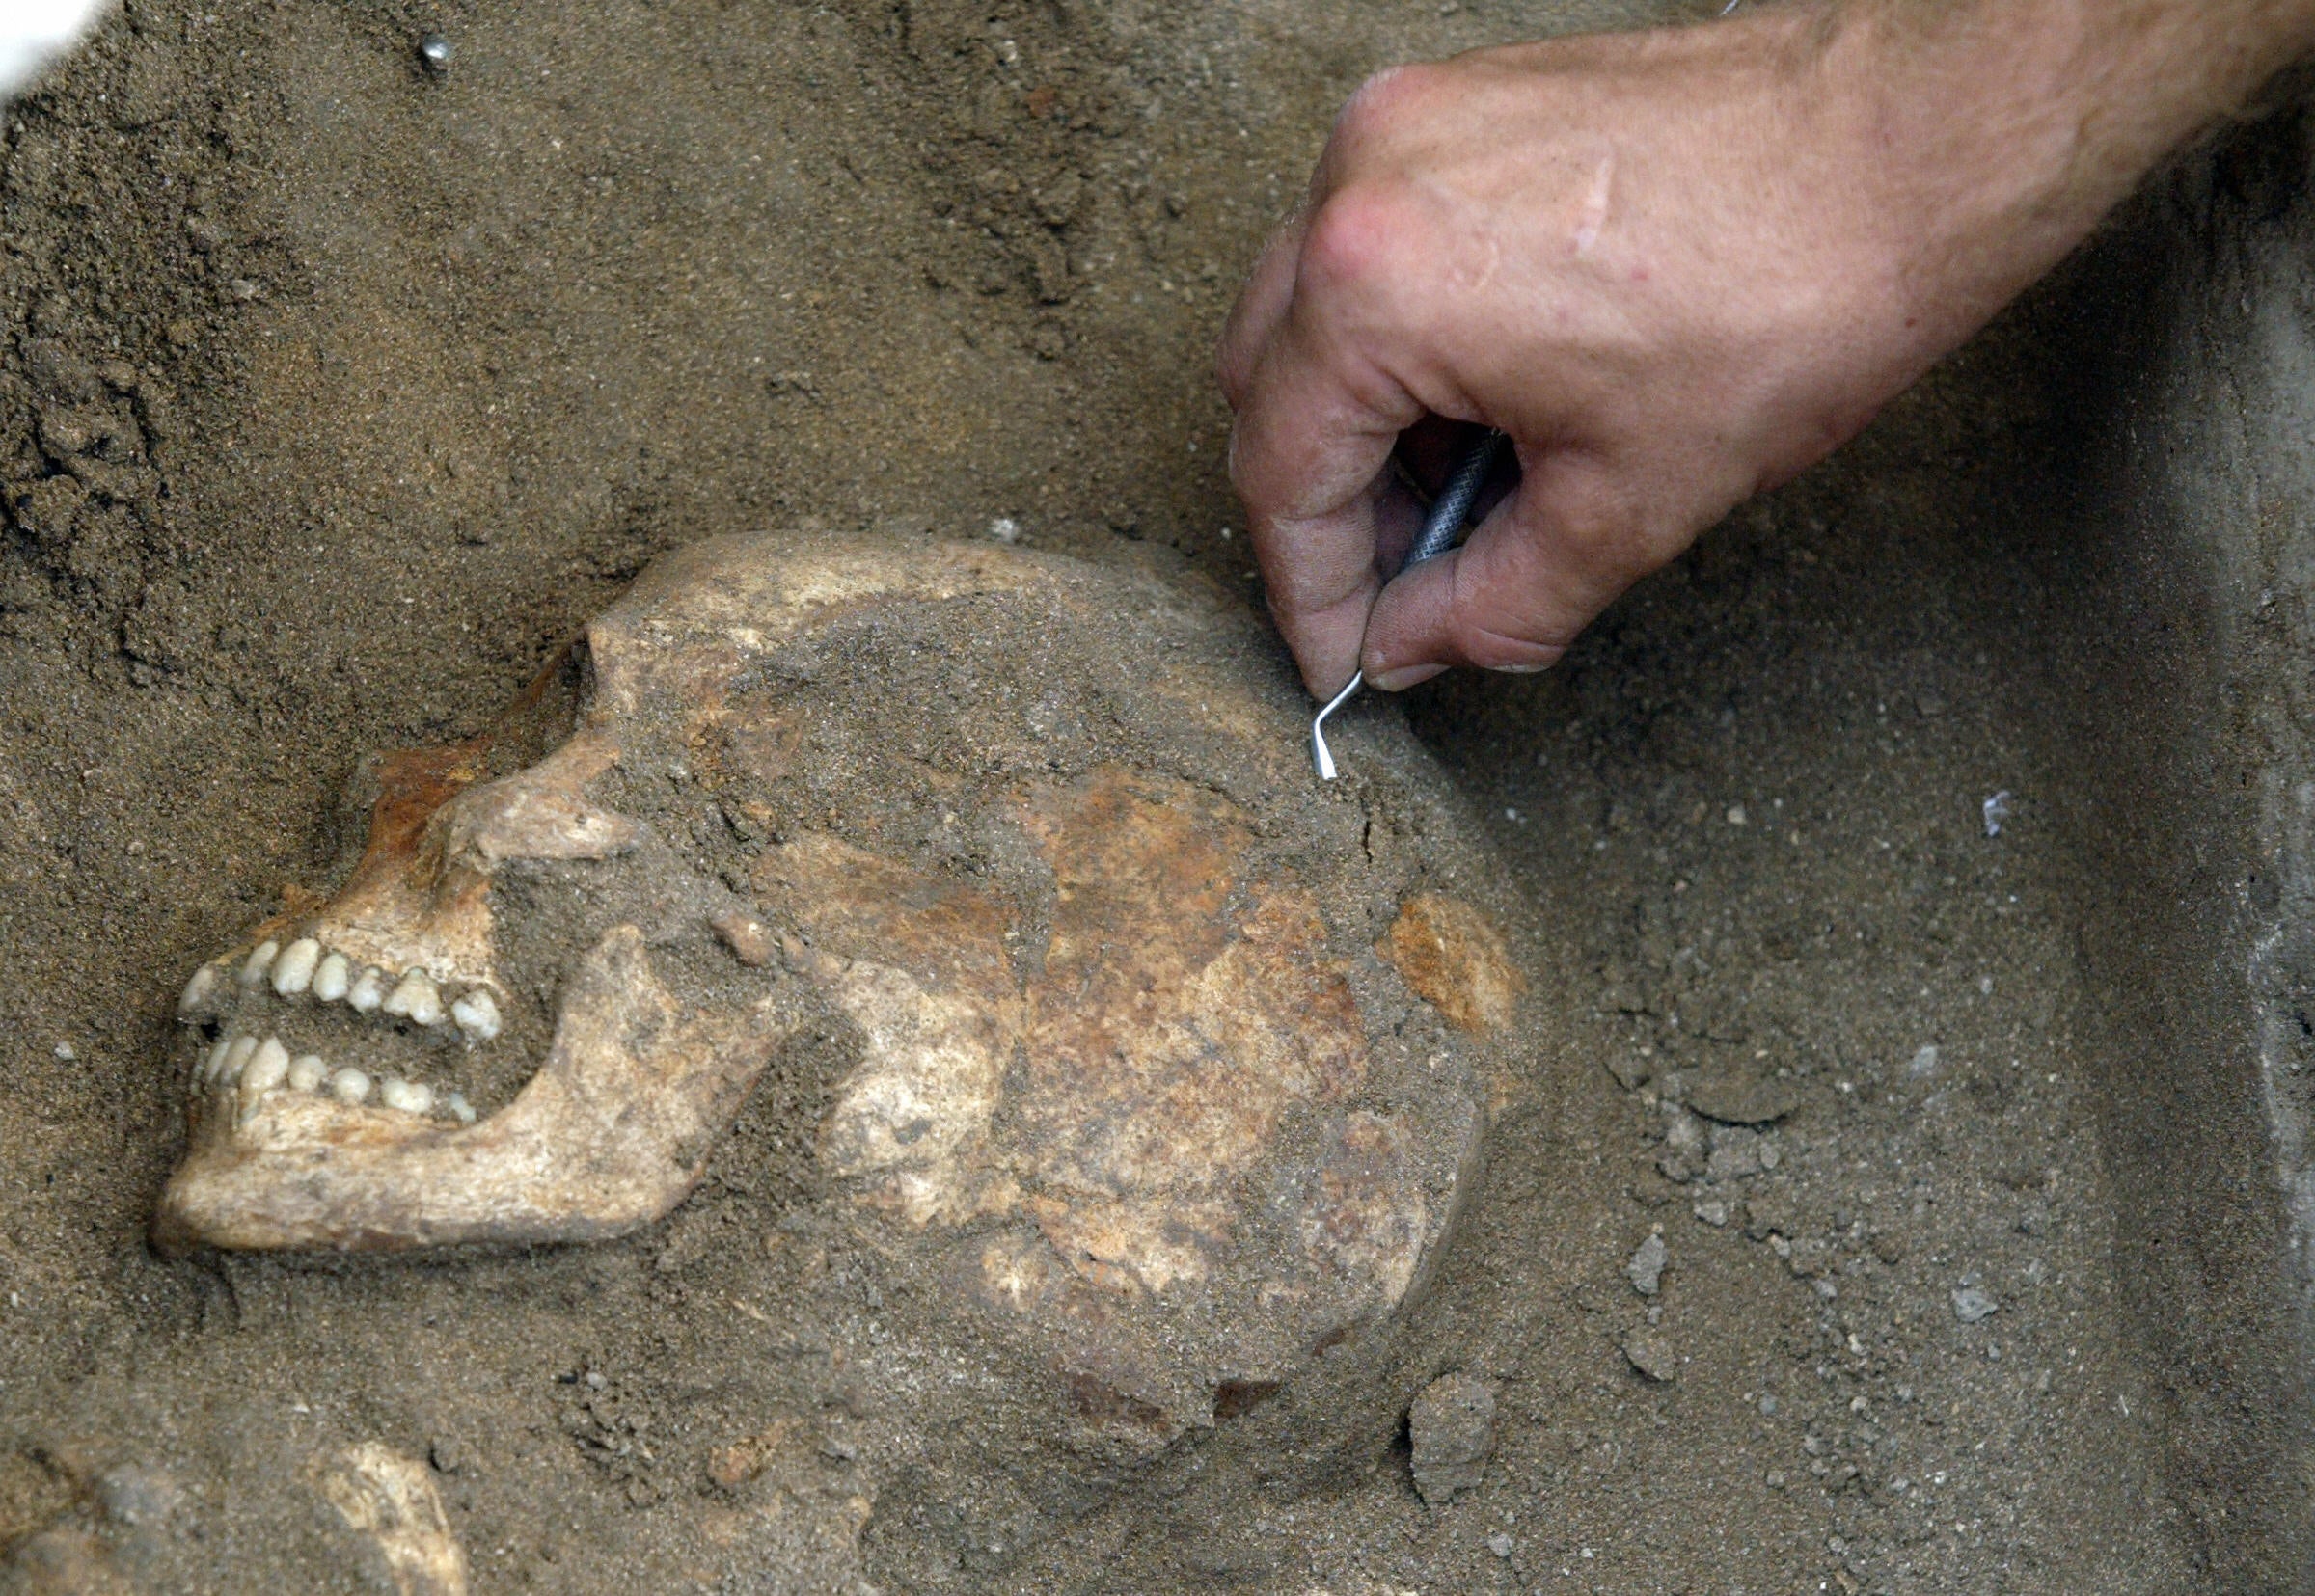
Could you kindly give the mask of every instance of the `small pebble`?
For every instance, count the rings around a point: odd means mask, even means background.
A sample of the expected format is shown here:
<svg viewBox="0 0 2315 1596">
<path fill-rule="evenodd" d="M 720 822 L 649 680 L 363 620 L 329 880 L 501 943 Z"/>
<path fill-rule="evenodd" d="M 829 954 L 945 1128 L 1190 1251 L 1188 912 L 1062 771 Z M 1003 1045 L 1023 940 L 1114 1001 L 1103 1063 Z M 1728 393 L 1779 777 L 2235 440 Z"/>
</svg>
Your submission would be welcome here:
<svg viewBox="0 0 2315 1596">
<path fill-rule="evenodd" d="M 1652 1383 L 1668 1383 L 1676 1376 L 1678 1361 L 1669 1339 L 1658 1329 L 1643 1326 L 1636 1327 L 1627 1335 L 1623 1343 L 1623 1354 L 1634 1368 Z"/>
<path fill-rule="evenodd" d="M 1644 1296 L 1653 1296 L 1659 1288 L 1660 1280 L 1667 1261 L 1668 1250 L 1661 1233 L 1652 1233 L 1643 1241 L 1627 1262 L 1625 1269 L 1626 1277 L 1635 1291 Z"/>
<path fill-rule="evenodd" d="M 1486 1537 L 1485 1544 L 1488 1550 L 1500 1559 L 1509 1559 L 1514 1548 L 1514 1542 L 1511 1535 L 1499 1531 Z"/>
<path fill-rule="evenodd" d="M 455 50 L 451 41 L 441 33 L 428 33 L 419 41 L 418 51 L 422 62 L 429 71 L 438 73 L 446 71 L 454 58 Z"/>
<path fill-rule="evenodd" d="M 1435 1380 L 1417 1396 L 1409 1411 L 1410 1464 L 1415 1485 L 1428 1505 L 1441 1506 L 1457 1493 L 1478 1487 L 1494 1446 L 1496 1401 L 1490 1385 L 1476 1377 L 1459 1371 Z"/>
<path fill-rule="evenodd" d="M 54 1056 L 58 1061 L 67 1063 L 75 1062 L 78 1057 L 76 1050 L 68 1043 L 59 1043 L 53 1049 Z"/>
<path fill-rule="evenodd" d="M 1989 1317 L 1999 1311 L 2000 1305 L 1997 1300 L 1981 1288 L 1975 1286 L 1965 1286 L 1954 1289 L 1950 1294 L 1956 1318 L 1963 1324 L 1975 1324 Z"/>
</svg>

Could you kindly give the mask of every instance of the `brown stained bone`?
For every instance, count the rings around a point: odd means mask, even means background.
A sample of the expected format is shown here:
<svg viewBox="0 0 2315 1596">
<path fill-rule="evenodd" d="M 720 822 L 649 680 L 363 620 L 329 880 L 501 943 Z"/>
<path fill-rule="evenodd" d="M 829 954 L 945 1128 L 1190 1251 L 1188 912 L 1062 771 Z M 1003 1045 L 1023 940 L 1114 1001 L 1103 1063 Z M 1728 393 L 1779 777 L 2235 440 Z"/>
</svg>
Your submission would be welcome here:
<svg viewBox="0 0 2315 1596">
<path fill-rule="evenodd" d="M 788 1022 L 769 1001 L 734 1014 L 685 1015 L 659 979 L 635 927 L 619 927 L 591 951 L 571 982 L 551 1054 L 512 1104 L 481 1123 L 459 1129 L 341 1105 L 325 1096 L 276 1091 L 248 1120 L 214 1113 L 200 1125 L 188 1161 L 165 1191 L 153 1232 L 163 1246 L 400 1248 L 465 1242 L 586 1240 L 614 1235 L 663 1214 L 695 1185 L 714 1141 L 783 1037 Z"/>
<path fill-rule="evenodd" d="M 1453 1026 L 1467 1033 L 1500 1030 L 1512 1020 L 1524 983 L 1499 933 L 1481 912 L 1464 902 L 1432 890 L 1410 895 L 1376 950 Z"/>
<path fill-rule="evenodd" d="M 397 1596 L 468 1596 L 469 1579 L 468 1559 L 456 1538 L 427 1467 L 376 1442 L 367 1442 L 345 1449 L 317 1472 L 317 1489 L 346 1526 L 370 1541 Z"/>
</svg>

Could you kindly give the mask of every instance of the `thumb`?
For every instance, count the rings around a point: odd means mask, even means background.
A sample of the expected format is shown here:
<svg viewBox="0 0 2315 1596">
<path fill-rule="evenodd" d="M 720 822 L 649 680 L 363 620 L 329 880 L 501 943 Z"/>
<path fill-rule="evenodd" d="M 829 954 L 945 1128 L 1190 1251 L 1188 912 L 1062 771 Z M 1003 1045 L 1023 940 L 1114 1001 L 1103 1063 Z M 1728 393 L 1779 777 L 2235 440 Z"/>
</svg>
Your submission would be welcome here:
<svg viewBox="0 0 2315 1596">
<path fill-rule="evenodd" d="M 1385 690 L 1399 690 L 1454 664 L 1517 672 L 1541 670 L 1556 663 L 1582 629 L 1636 581 L 1673 556 L 1687 540 L 1653 536 L 1638 504 L 1597 464 L 1566 453 L 1534 460 L 1523 449 L 1519 488 L 1493 510 L 1460 549 L 1411 568 L 1384 587 L 1372 609 L 1360 653 L 1367 681 Z"/>
</svg>

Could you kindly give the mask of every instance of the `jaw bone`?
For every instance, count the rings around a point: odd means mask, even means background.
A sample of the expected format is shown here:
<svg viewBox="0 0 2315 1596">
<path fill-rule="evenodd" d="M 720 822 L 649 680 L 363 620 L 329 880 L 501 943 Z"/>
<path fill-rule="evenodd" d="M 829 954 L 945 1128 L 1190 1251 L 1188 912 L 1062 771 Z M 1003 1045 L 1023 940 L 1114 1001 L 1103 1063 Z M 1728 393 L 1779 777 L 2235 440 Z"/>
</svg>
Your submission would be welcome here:
<svg viewBox="0 0 2315 1596">
<path fill-rule="evenodd" d="M 211 1084 L 190 1155 L 165 1192 L 153 1231 L 162 1246 L 395 1248 L 488 1241 L 590 1240 L 617 1234 L 662 1216 L 697 1183 L 714 1139 L 791 1027 L 775 994 L 744 1009 L 686 1016 L 656 972 L 638 928 L 620 925 L 592 949 L 568 984 L 549 1058 L 509 1105 L 478 1123 L 464 1126 L 299 1088 L 253 1059 Z"/>
</svg>

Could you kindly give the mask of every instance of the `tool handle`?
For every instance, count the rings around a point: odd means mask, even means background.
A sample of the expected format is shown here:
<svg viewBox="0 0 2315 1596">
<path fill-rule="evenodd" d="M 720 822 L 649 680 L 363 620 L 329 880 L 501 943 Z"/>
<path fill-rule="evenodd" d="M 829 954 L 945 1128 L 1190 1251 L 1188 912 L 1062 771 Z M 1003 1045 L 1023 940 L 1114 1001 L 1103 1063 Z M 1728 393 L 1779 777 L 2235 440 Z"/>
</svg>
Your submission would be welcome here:
<svg viewBox="0 0 2315 1596">
<path fill-rule="evenodd" d="M 1465 451 L 1449 479 L 1431 504 L 1421 530 L 1401 566 L 1401 573 L 1451 550 L 1461 537 L 1475 499 L 1508 440 L 1503 432 L 1489 428 Z"/>
</svg>

